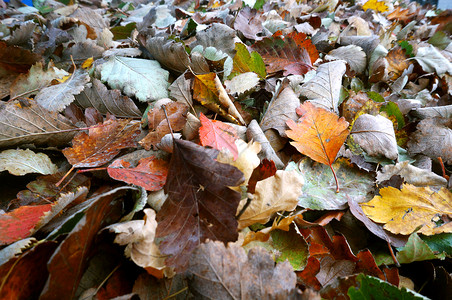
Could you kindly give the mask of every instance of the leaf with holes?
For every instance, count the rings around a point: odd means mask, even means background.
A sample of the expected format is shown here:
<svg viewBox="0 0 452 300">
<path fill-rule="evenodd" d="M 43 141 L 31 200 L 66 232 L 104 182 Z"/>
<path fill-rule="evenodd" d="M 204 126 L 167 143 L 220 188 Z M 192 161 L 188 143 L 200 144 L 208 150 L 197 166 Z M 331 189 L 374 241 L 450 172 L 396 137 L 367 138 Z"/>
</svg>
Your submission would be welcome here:
<svg viewBox="0 0 452 300">
<path fill-rule="evenodd" d="M 305 102 L 297 109 L 297 113 L 301 116 L 297 124 L 292 120 L 288 120 L 287 124 L 291 130 L 286 131 L 287 136 L 295 141 L 290 143 L 301 153 L 307 155 L 312 159 L 323 164 L 328 165 L 331 169 L 335 178 L 336 184 L 336 191 L 339 192 L 339 187 L 335 173 L 332 165 L 340 148 L 343 144 L 349 133 L 348 128 L 348 123 L 343 117 L 339 118 L 337 115 L 324 109 L 316 107 L 309 102 Z"/>
</svg>

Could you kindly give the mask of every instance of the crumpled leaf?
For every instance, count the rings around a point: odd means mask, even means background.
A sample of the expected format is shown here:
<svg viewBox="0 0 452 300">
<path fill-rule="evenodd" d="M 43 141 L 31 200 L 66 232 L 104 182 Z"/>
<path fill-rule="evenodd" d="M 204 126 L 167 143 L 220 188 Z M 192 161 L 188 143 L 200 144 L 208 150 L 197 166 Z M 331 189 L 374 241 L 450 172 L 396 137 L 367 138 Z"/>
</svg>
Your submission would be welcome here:
<svg viewBox="0 0 452 300">
<path fill-rule="evenodd" d="M 286 131 L 287 136 L 295 141 L 290 142 L 299 152 L 308 156 L 312 159 L 330 167 L 336 182 L 336 191 L 339 192 L 339 187 L 334 170 L 332 165 L 339 150 L 342 146 L 349 133 L 348 128 L 348 123 L 343 117 L 339 118 L 337 115 L 322 108 L 315 107 L 311 102 L 306 102 L 297 108 L 297 113 L 301 116 L 297 124 L 292 120 L 288 120 L 287 124 L 291 130 Z"/>
<path fill-rule="evenodd" d="M 239 222 L 239 230 L 256 223 L 264 224 L 269 221 L 273 214 L 279 211 L 291 211 L 295 209 L 298 203 L 298 199 L 301 194 L 301 190 L 304 184 L 304 181 L 301 175 L 295 171 L 286 171 L 278 170 L 274 176 L 265 179 L 256 183 L 255 191 L 252 197 L 250 205 L 246 209 L 240 217 Z M 240 211 L 241 207 L 237 210 Z"/>
<path fill-rule="evenodd" d="M 141 113 L 133 101 L 133 100 L 125 96 L 122 96 L 119 90 L 108 90 L 104 84 L 98 79 L 93 79 L 92 86 L 90 87 L 86 87 L 80 94 L 75 96 L 77 103 L 84 108 L 93 107 L 97 109 L 100 113 L 105 114 L 109 113 L 117 117 L 124 118 L 141 117 Z"/>
<path fill-rule="evenodd" d="M 428 118 L 423 120 L 417 125 L 417 129 L 410 137 L 408 144 L 408 151 L 413 154 L 421 153 L 433 159 L 441 157 L 443 161 L 449 164 L 452 163 L 452 122 L 450 118 L 443 118 L 437 117 L 435 118 Z"/>
<path fill-rule="evenodd" d="M 447 187 L 447 180 L 443 177 L 436 174 L 428 170 L 418 168 L 410 164 L 409 161 L 405 161 L 392 165 L 388 165 L 384 166 L 382 170 L 377 172 L 377 183 L 380 183 L 391 178 L 391 177 L 395 175 L 399 175 L 403 178 L 405 182 L 419 187 L 426 186 L 430 186 Z"/>
<path fill-rule="evenodd" d="M 340 95 L 340 91 L 342 86 L 342 77 L 346 70 L 345 62 L 340 60 L 322 64 L 317 69 L 315 77 L 302 85 L 300 91 L 301 95 L 307 97 L 313 104 L 338 113 L 338 107 Z"/>
<path fill-rule="evenodd" d="M 388 119 L 380 115 L 374 116 L 367 114 L 361 114 L 355 121 L 351 133 L 354 140 L 369 156 L 384 156 L 395 161 L 398 157 L 398 152 L 397 143 L 393 126 L 393 123 Z"/>
<path fill-rule="evenodd" d="M 275 264 L 270 255 L 263 248 L 255 248 L 250 250 L 247 257 L 244 249 L 235 245 L 230 245 L 227 249 L 221 242 L 209 242 L 198 247 L 190 261 L 188 272 L 193 279 L 189 283 L 189 287 L 191 291 L 196 297 L 202 298 L 231 299 L 288 299 L 290 295 L 294 292 L 296 283 L 296 277 L 290 264 L 286 262 Z"/>
<path fill-rule="evenodd" d="M 19 75 L 10 88 L 10 94 L 11 98 L 19 96 L 26 97 L 37 94 L 40 90 L 46 87 L 55 79 L 59 79 L 70 74 L 65 71 L 54 67 L 50 67 L 46 70 L 43 70 L 43 66 L 41 62 L 38 62 L 31 67 L 28 73 Z"/>
<path fill-rule="evenodd" d="M 110 177 L 119 180 L 142 187 L 149 191 L 156 191 L 161 189 L 165 185 L 168 169 L 168 163 L 164 160 L 158 159 L 151 155 L 150 157 L 142 158 L 136 167 L 132 167 L 130 162 L 120 159 L 115 160 L 112 164 L 107 167 L 107 171 Z"/>
<path fill-rule="evenodd" d="M 11 149 L 0 152 L 0 172 L 7 170 L 13 175 L 20 176 L 31 173 L 39 173 L 45 175 L 53 174 L 57 171 L 58 167 L 54 164 L 52 162 L 48 156 L 42 153 L 36 153 L 28 149 L 24 150 L 20 149 Z"/>
<path fill-rule="evenodd" d="M 168 256 L 166 260 L 167 266 L 174 266 L 176 271 L 186 269 L 190 255 L 196 246 L 208 239 L 226 242 L 236 240 L 238 236 L 235 216 L 240 198 L 240 193 L 229 189 L 228 186 L 238 186 L 243 180 L 243 174 L 235 167 L 214 161 L 218 154 L 218 150 L 206 148 L 185 140 L 173 140 L 174 148 L 170 163 L 167 181 L 165 188 L 168 197 L 157 215 L 158 226 L 156 236 L 161 240 L 159 247 L 162 254 Z"/>
<path fill-rule="evenodd" d="M 160 65 L 157 61 L 143 59 L 113 56 L 105 63 L 101 65 L 101 80 L 107 82 L 113 89 L 121 89 L 127 96 L 134 96 L 139 100 L 143 102 L 152 101 L 168 97 L 168 93 L 167 89 L 169 85 L 168 80 L 169 76 L 169 72 L 161 68 Z"/>
<path fill-rule="evenodd" d="M 125 249 L 125 255 L 130 258 L 139 266 L 144 268 L 151 267 L 160 270 L 164 269 L 165 267 L 164 261 L 165 257 L 161 255 L 160 251 L 154 241 L 157 224 L 155 217 L 155 211 L 148 208 L 143 210 L 145 216 L 145 220 L 134 220 L 122 223 L 113 224 L 107 227 L 110 231 L 117 234 L 114 242 L 120 245 L 128 245 Z"/>
<path fill-rule="evenodd" d="M 96 125 L 90 128 L 88 134 L 84 132 L 79 133 L 72 141 L 73 147 L 63 149 L 63 153 L 73 167 L 78 168 L 85 167 L 85 168 L 101 166 L 119 154 L 120 150 L 125 148 L 132 147 L 136 145 L 135 139 L 139 133 L 139 122 L 131 125 L 129 120 L 108 120 L 101 125 Z"/>
<path fill-rule="evenodd" d="M 436 72 L 440 77 L 446 73 L 452 74 L 452 63 L 437 50 L 434 46 L 429 44 L 427 47 L 420 47 L 417 52 L 416 56 L 414 58 L 421 66 L 425 72 Z"/>
<path fill-rule="evenodd" d="M 23 144 L 31 143 L 37 145 L 60 146 L 69 142 L 76 133 L 76 127 L 67 119 L 56 112 L 49 112 L 31 100 L 22 99 L 19 101 L 13 101 L 5 103 L 0 103 L 0 147 L 12 147 Z"/>
<path fill-rule="evenodd" d="M 202 146 L 209 146 L 220 151 L 225 148 L 229 150 L 234 157 L 234 159 L 238 159 L 238 150 L 235 142 L 238 138 L 236 130 L 231 126 L 220 121 L 208 119 L 201 111 L 200 116 L 201 126 L 199 129 L 200 141 Z"/>
<path fill-rule="evenodd" d="M 427 187 L 418 187 L 408 184 L 404 184 L 401 190 L 391 187 L 382 188 L 379 192 L 381 196 L 375 196 L 371 201 L 361 204 L 362 209 L 367 216 L 375 222 L 380 223 L 385 223 L 384 228 L 389 231 L 398 234 L 408 235 L 414 232 L 417 228 L 421 226 L 418 232 L 427 235 L 432 235 L 447 232 L 452 232 L 452 222 L 448 222 L 452 215 L 452 193 L 443 188 L 436 193 Z"/>
<path fill-rule="evenodd" d="M 46 109 L 50 111 L 55 111 L 60 112 L 64 110 L 64 108 L 74 101 L 75 99 L 74 95 L 80 94 L 85 87 L 84 86 L 90 79 L 88 74 L 83 70 L 77 69 L 67 80 L 62 83 L 48 87 L 43 89 L 36 95 L 35 100 L 39 105 Z"/>
<path fill-rule="evenodd" d="M 349 45 L 347 46 L 343 46 L 333 50 L 328 53 L 325 57 L 326 60 L 343 60 L 347 62 L 351 69 L 359 74 L 363 73 L 365 71 L 367 64 L 367 59 L 366 55 L 361 47 L 354 45 Z"/>
<path fill-rule="evenodd" d="M 298 204 L 299 206 L 316 210 L 328 210 L 343 209 L 347 207 L 347 201 L 350 199 L 359 203 L 367 201 L 371 197 L 369 196 L 374 190 L 374 177 L 367 172 L 355 168 L 345 159 L 339 158 L 332 166 L 336 171 L 338 179 L 341 183 L 341 192 L 337 194 L 334 178 L 325 175 L 329 168 L 324 165 L 315 163 L 308 158 L 304 158 L 298 164 L 298 168 L 295 163 L 290 163 L 287 169 L 299 169 L 299 170 L 305 181 Z"/>
</svg>

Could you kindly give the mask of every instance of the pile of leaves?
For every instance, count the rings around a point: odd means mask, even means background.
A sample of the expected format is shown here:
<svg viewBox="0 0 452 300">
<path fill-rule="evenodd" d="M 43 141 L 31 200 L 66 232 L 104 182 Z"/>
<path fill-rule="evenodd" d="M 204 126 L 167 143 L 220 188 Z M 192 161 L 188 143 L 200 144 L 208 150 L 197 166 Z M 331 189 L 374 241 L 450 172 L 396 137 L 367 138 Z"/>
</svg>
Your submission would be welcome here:
<svg viewBox="0 0 452 300">
<path fill-rule="evenodd" d="M 0 204 L 0 299 L 132 299 L 204 298 L 227 299 L 364 299 L 368 297 L 397 299 L 448 298 L 452 288 L 450 269 L 452 250 L 452 179 L 452 76 L 452 13 L 404 1 L 315 0 L 295 1 L 258 0 L 164 1 L 34 1 L 30 7 L 13 0 L 6 4 L 0 0 L 0 97 L 0 169 L 2 197 Z"/>
</svg>

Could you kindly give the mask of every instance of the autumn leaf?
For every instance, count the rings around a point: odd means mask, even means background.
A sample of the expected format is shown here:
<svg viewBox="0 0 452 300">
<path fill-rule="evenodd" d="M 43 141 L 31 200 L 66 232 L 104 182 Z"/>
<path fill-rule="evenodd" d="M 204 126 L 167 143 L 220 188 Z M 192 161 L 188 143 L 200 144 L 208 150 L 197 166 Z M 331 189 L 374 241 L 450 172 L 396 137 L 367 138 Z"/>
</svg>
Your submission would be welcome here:
<svg viewBox="0 0 452 300">
<path fill-rule="evenodd" d="M 286 131 L 287 136 L 295 141 L 290 143 L 300 152 L 304 154 L 316 161 L 329 166 L 332 171 L 336 181 L 336 191 L 339 192 L 339 187 L 335 173 L 332 166 L 338 152 L 348 135 L 348 123 L 344 118 L 340 118 L 335 114 L 321 108 L 318 108 L 309 102 L 305 102 L 297 109 L 297 113 L 302 116 L 296 124 L 293 120 L 288 120 L 287 124 L 291 130 Z"/>
<path fill-rule="evenodd" d="M 88 134 L 84 132 L 79 133 L 72 141 L 73 147 L 64 149 L 63 153 L 74 168 L 82 168 L 97 167 L 106 163 L 119 154 L 120 150 L 126 148 L 135 146 L 136 144 L 134 140 L 138 134 L 139 122 L 131 125 L 129 120 L 108 120 L 99 126 L 97 125 L 90 128 Z"/>
<path fill-rule="evenodd" d="M 209 120 L 201 111 L 200 116 L 201 126 L 199 130 L 200 141 L 202 146 L 209 146 L 217 150 L 228 149 L 235 159 L 239 158 L 238 157 L 238 150 L 235 141 L 238 137 L 235 129 L 229 125 L 217 120 Z"/>
<path fill-rule="evenodd" d="M 107 169 L 108 174 L 114 179 L 123 181 L 127 183 L 133 184 L 144 187 L 147 191 L 156 191 L 161 189 L 165 185 L 168 169 L 167 162 L 156 158 L 152 156 L 141 159 L 136 167 L 131 167 L 130 162 L 119 159 L 115 160 Z"/>
<path fill-rule="evenodd" d="M 238 186 L 243 180 L 243 174 L 235 167 L 215 161 L 219 150 L 206 148 L 188 141 L 180 140 L 174 140 L 174 148 L 169 168 L 167 182 L 164 189 L 168 196 L 156 218 L 158 225 L 156 235 L 161 241 L 158 247 L 163 254 L 169 256 L 166 261 L 167 266 L 174 266 L 177 272 L 186 268 L 190 255 L 196 247 L 207 239 L 227 242 L 236 240 L 238 236 L 235 216 L 240 197 L 239 193 L 228 188 L 228 186 Z"/>
<path fill-rule="evenodd" d="M 235 46 L 236 53 L 233 59 L 233 68 L 229 78 L 230 79 L 240 74 L 243 74 L 249 72 L 253 72 L 257 74 L 261 80 L 267 76 L 264 62 L 261 57 L 257 52 L 253 51 L 250 54 L 249 52 L 244 44 L 236 43 Z"/>
<path fill-rule="evenodd" d="M 408 235 L 412 233 L 420 226 L 418 233 L 428 235 L 432 235 L 447 232 L 452 232 L 452 222 L 448 222 L 452 215 L 452 194 L 446 188 L 442 188 L 437 192 L 433 192 L 429 187 L 418 187 L 408 184 L 404 184 L 401 190 L 391 187 L 380 189 L 380 196 L 376 196 L 370 201 L 361 205 L 364 212 L 369 218 L 378 223 L 385 223 L 384 228 L 392 233 Z"/>
<path fill-rule="evenodd" d="M 388 10 L 388 6 L 384 3 L 384 1 L 373 0 L 369 0 L 364 4 L 362 8 L 366 11 L 369 9 L 372 9 L 378 12 L 384 12 Z"/>
</svg>

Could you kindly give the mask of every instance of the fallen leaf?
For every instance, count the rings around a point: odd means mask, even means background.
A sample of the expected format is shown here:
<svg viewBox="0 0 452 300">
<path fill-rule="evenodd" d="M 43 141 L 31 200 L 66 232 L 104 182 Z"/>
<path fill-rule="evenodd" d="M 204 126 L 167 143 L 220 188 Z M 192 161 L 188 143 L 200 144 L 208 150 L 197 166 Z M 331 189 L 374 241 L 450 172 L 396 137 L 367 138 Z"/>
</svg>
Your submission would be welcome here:
<svg viewBox="0 0 452 300">
<path fill-rule="evenodd" d="M 415 57 L 413 58 L 420 64 L 424 71 L 429 73 L 432 72 L 436 72 L 440 77 L 446 73 L 452 74 L 452 63 L 437 50 L 434 46 L 429 44 L 428 46 L 419 48 Z"/>
<path fill-rule="evenodd" d="M 302 85 L 300 91 L 301 95 L 307 97 L 312 103 L 316 105 L 337 113 L 341 87 L 342 87 L 342 77 L 346 70 L 345 62 L 340 60 L 321 64 L 316 71 L 316 75 L 310 80 Z"/>
<path fill-rule="evenodd" d="M 288 262 L 284 262 L 276 264 L 268 253 L 263 248 L 255 248 L 250 250 L 247 256 L 244 249 L 234 245 L 230 245 L 227 249 L 221 242 L 209 242 L 198 247 L 194 253 L 189 265 L 188 272 L 194 279 L 189 282 L 189 288 L 196 297 L 209 298 L 266 299 L 287 299 L 294 292 L 296 283 L 296 277 L 291 266 Z"/>
<path fill-rule="evenodd" d="M 421 121 L 417 126 L 417 130 L 412 134 L 408 143 L 408 149 L 410 154 L 416 154 L 421 153 L 435 160 L 440 156 L 445 163 L 452 164 L 452 124 L 451 119 L 437 117 L 435 118 L 428 118 Z"/>
<path fill-rule="evenodd" d="M 261 230 L 256 232 L 252 231 L 248 231 L 243 241 L 242 247 L 244 247 L 248 244 L 255 241 L 261 242 L 265 242 L 269 240 L 271 231 L 277 230 L 290 231 L 290 226 L 298 215 L 295 214 L 281 219 L 280 221 L 278 217 L 274 219 L 271 227 L 267 227 Z"/>
<path fill-rule="evenodd" d="M 139 100 L 143 102 L 151 101 L 155 101 L 159 99 L 168 97 L 167 89 L 169 85 L 168 80 L 169 76 L 169 72 L 161 68 L 159 63 L 154 60 L 149 60 L 143 59 L 113 56 L 108 61 L 101 65 L 101 80 L 107 82 L 113 89 L 121 89 L 127 96 L 134 96 Z"/>
<path fill-rule="evenodd" d="M 187 285 L 187 281 L 185 280 L 185 276 L 178 274 L 171 278 L 167 278 L 159 279 L 147 273 L 141 273 L 135 281 L 133 288 L 133 293 L 141 299 L 165 300 L 177 293 L 178 296 L 184 298 L 189 296 L 189 291 Z"/>
<path fill-rule="evenodd" d="M 30 68 L 34 64 L 40 60 L 40 56 L 38 54 L 14 45 L 7 45 L 5 41 L 0 41 L 0 69 L 9 73 L 26 73 Z"/>
<path fill-rule="evenodd" d="M 240 10 L 235 19 L 234 24 L 234 28 L 242 33 L 246 38 L 254 40 L 260 40 L 264 38 L 257 35 L 262 32 L 263 28 L 262 24 L 264 20 L 263 19 L 261 14 L 256 10 L 246 6 Z"/>
<path fill-rule="evenodd" d="M 235 49 L 236 33 L 232 28 L 224 24 L 215 22 L 208 27 L 204 30 L 197 31 L 196 36 L 196 41 L 189 46 L 194 47 L 201 44 L 204 48 L 213 47 L 233 57 L 235 53 Z"/>
<path fill-rule="evenodd" d="M 188 73 L 185 73 L 181 75 L 169 86 L 170 96 L 173 98 L 178 102 L 180 102 L 188 105 L 192 105 L 193 103 L 192 97 L 191 86 L 192 80 L 186 78 L 184 75 Z"/>
<path fill-rule="evenodd" d="M 258 84 L 259 83 L 259 79 L 257 74 L 253 72 L 246 72 L 248 73 L 243 73 L 236 76 L 231 80 L 227 80 L 224 82 L 227 92 L 232 95 L 237 94 L 237 95 L 241 95 L 248 91 L 250 91 L 255 88 Z"/>
<path fill-rule="evenodd" d="M 430 248 L 427 243 L 422 240 L 417 233 L 412 233 L 409 237 L 407 243 L 403 248 L 399 248 L 396 255 L 397 261 L 401 264 L 406 264 L 411 263 L 417 261 L 431 260 L 438 259 L 445 259 L 445 253 L 435 254 Z"/>
<path fill-rule="evenodd" d="M 291 143 L 299 152 L 308 156 L 312 159 L 330 167 L 336 180 L 336 191 L 339 191 L 336 175 L 332 166 L 338 152 L 342 146 L 349 133 L 348 128 L 348 123 L 343 117 L 339 118 L 336 114 L 330 112 L 324 109 L 316 107 L 309 102 L 305 102 L 297 109 L 297 113 L 301 116 L 297 124 L 292 120 L 288 120 L 287 124 L 291 130 L 286 131 L 287 136 L 295 141 Z"/>
<path fill-rule="evenodd" d="M 278 170 L 275 175 L 261 181 L 257 182 L 254 194 L 250 204 L 239 218 L 239 230 L 256 223 L 264 224 L 269 221 L 274 214 L 279 211 L 291 211 L 295 209 L 298 203 L 298 198 L 301 193 L 301 189 L 304 183 L 303 177 L 295 171 L 286 171 Z M 241 207 L 237 210 L 240 211 Z"/>
<path fill-rule="evenodd" d="M 254 169 L 252 174 L 248 182 L 247 192 L 254 194 L 256 183 L 259 181 L 263 180 L 272 176 L 276 174 L 276 167 L 275 162 L 267 159 L 263 159 L 260 163 L 259 166 Z"/>
<path fill-rule="evenodd" d="M 411 61 L 407 60 L 407 58 L 405 54 L 405 51 L 400 47 L 395 47 L 387 54 L 386 58 L 388 62 L 388 65 L 387 70 L 389 74 L 391 80 L 395 80 L 401 76 L 402 76 L 403 72 L 408 68 L 411 63 Z"/>
<path fill-rule="evenodd" d="M 384 1 L 373 0 L 369 0 L 364 4 L 362 8 L 366 11 L 369 9 L 376 10 L 374 11 L 381 12 L 385 12 L 388 10 L 388 6 L 386 5 Z"/>
<path fill-rule="evenodd" d="M 343 46 L 333 50 L 328 53 L 325 57 L 326 60 L 345 60 L 352 70 L 359 74 L 363 73 L 365 71 L 367 64 L 367 59 L 366 55 L 361 47 L 354 45 L 350 45 L 346 46 Z"/>
<path fill-rule="evenodd" d="M 447 189 L 443 188 L 437 192 L 433 192 L 429 187 L 418 187 L 408 184 L 404 184 L 401 190 L 390 187 L 380 189 L 380 196 L 375 196 L 371 201 L 361 204 L 362 209 L 367 216 L 375 222 L 380 223 L 385 223 L 384 228 L 392 233 L 408 235 L 412 233 L 419 227 L 421 227 L 418 232 L 427 235 L 432 235 L 447 232 L 452 232 L 452 224 L 448 220 L 452 215 L 452 195 Z"/>
<path fill-rule="evenodd" d="M 264 62 L 261 56 L 257 52 L 253 51 L 250 54 L 249 52 L 244 44 L 236 43 L 235 46 L 236 53 L 233 59 L 233 68 L 229 77 L 230 79 L 238 75 L 250 72 L 254 72 L 258 75 L 260 79 L 264 79 L 267 76 Z"/>
<path fill-rule="evenodd" d="M 71 103 L 75 100 L 74 95 L 80 94 L 85 87 L 84 86 L 89 80 L 89 75 L 83 70 L 78 69 L 65 81 L 56 85 L 51 86 L 43 89 L 36 95 L 35 100 L 38 104 L 47 110 L 60 112 Z"/>
<path fill-rule="evenodd" d="M 397 6 L 394 11 L 387 15 L 387 19 L 390 20 L 397 20 L 407 23 L 409 22 L 417 16 L 417 12 L 411 12 L 409 8 L 403 10 L 401 6 Z"/>
<path fill-rule="evenodd" d="M 252 120 L 248 126 L 247 133 L 246 133 L 248 140 L 253 139 L 261 145 L 262 151 L 258 155 L 260 159 L 267 159 L 273 161 L 278 169 L 284 168 L 284 164 L 278 156 L 275 151 L 270 144 L 267 138 L 259 125 L 256 120 Z"/>
<path fill-rule="evenodd" d="M 355 142 L 370 156 L 383 156 L 395 161 L 398 157 L 398 149 L 393 124 L 390 120 L 380 115 L 374 116 L 367 114 L 362 114 L 355 120 L 351 134 Z"/>
<path fill-rule="evenodd" d="M 150 53 L 159 63 L 171 70 L 179 73 L 183 73 L 186 69 L 187 70 L 191 63 L 189 56 L 184 47 L 183 43 L 177 42 L 173 40 L 167 39 L 164 37 L 149 37 L 146 42 L 146 48 Z"/>
<path fill-rule="evenodd" d="M 209 146 L 220 151 L 226 148 L 233 155 L 235 160 L 238 158 L 238 150 L 235 142 L 238 138 L 237 133 L 234 128 L 220 121 L 212 120 L 208 119 L 201 111 L 200 116 L 201 126 L 199 129 L 199 135 L 200 141 L 202 146 Z"/>
<path fill-rule="evenodd" d="M 30 143 L 37 145 L 47 145 L 60 146 L 65 144 L 71 140 L 76 133 L 76 126 L 72 124 L 69 120 L 56 112 L 49 112 L 37 104 L 32 100 L 22 100 L 4 103 L 0 103 L 0 147 L 13 147 L 18 145 Z"/>
<path fill-rule="evenodd" d="M 147 150 L 151 149 L 151 147 L 155 147 L 155 145 L 161 141 L 162 137 L 171 132 L 168 122 L 171 124 L 171 128 L 173 132 L 182 130 L 185 126 L 187 114 L 189 107 L 185 104 L 178 102 L 172 101 L 164 105 L 166 111 L 166 116 L 162 106 L 154 108 L 148 112 L 147 116 L 148 122 L 148 126 L 150 131 L 139 143 Z"/>
<path fill-rule="evenodd" d="M 121 149 L 132 147 L 136 145 L 135 139 L 139 132 L 139 123 L 132 124 L 127 120 L 108 120 L 101 125 L 96 125 L 90 128 L 88 134 L 84 132 L 79 133 L 72 141 L 73 147 L 63 149 L 63 153 L 66 157 L 71 165 L 76 168 L 91 168 L 100 166 L 106 163 L 118 155 Z"/>
<path fill-rule="evenodd" d="M 107 171 L 110 177 L 119 180 L 142 187 L 149 191 L 156 191 L 162 189 L 166 181 L 168 169 L 168 165 L 166 161 L 158 159 L 153 156 L 141 159 L 136 167 L 131 167 L 130 162 L 120 159 L 115 160 L 112 164 L 107 167 Z"/>
<path fill-rule="evenodd" d="M 240 198 L 240 194 L 228 188 L 228 186 L 238 186 L 243 180 L 243 174 L 235 167 L 214 161 L 218 154 L 218 150 L 205 148 L 185 140 L 173 140 L 174 148 L 169 168 L 167 181 L 165 185 L 165 191 L 168 197 L 157 215 L 158 226 L 156 236 L 161 240 L 159 248 L 163 255 L 169 256 L 166 261 L 167 266 L 173 266 L 178 271 L 185 269 L 189 260 L 190 255 L 196 246 L 208 239 L 226 242 L 236 240 L 238 236 L 235 216 Z"/>
<path fill-rule="evenodd" d="M 0 172 L 7 170 L 13 175 L 20 176 L 31 173 L 37 173 L 45 175 L 54 174 L 58 169 L 56 165 L 52 163 L 52 162 L 48 156 L 42 153 L 36 153 L 27 148 L 26 150 L 18 149 L 16 150 L 11 149 L 0 152 Z"/>
</svg>

